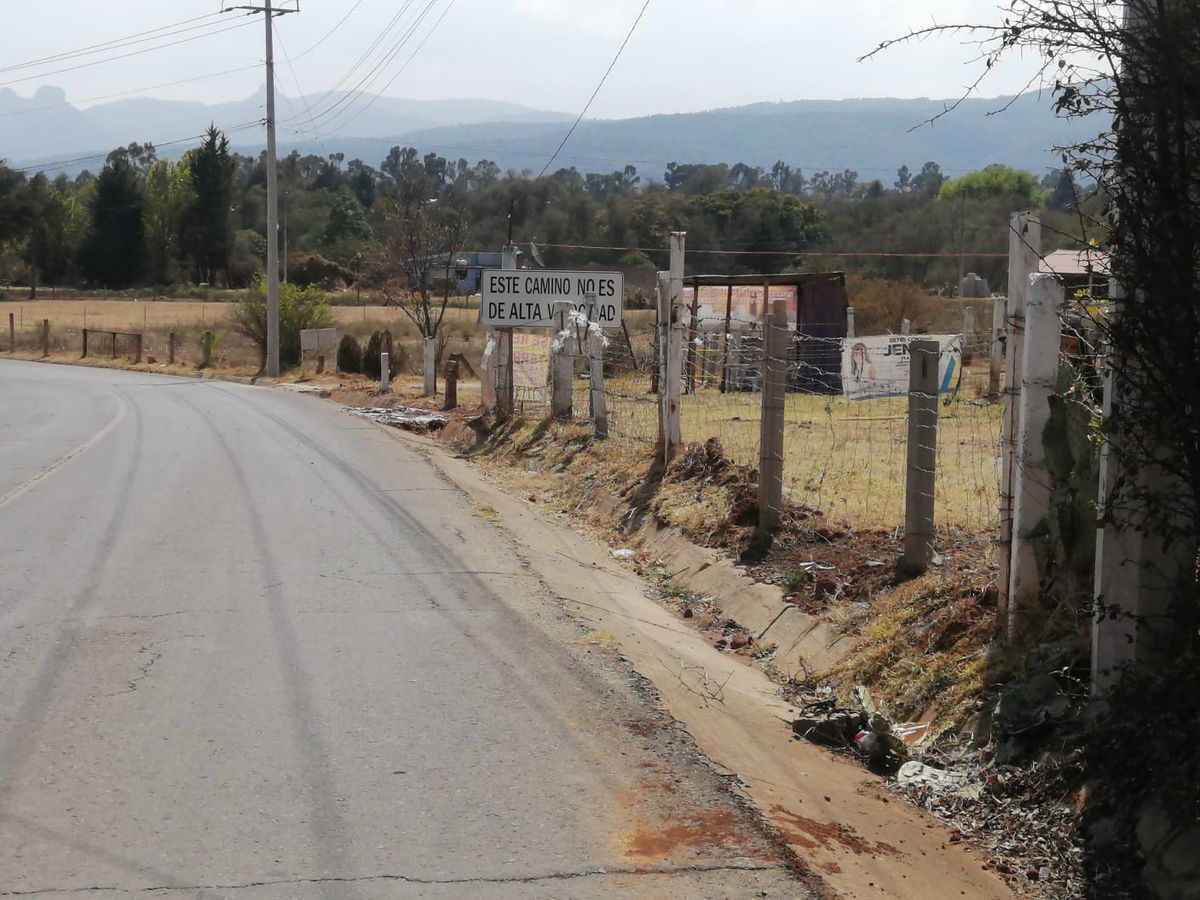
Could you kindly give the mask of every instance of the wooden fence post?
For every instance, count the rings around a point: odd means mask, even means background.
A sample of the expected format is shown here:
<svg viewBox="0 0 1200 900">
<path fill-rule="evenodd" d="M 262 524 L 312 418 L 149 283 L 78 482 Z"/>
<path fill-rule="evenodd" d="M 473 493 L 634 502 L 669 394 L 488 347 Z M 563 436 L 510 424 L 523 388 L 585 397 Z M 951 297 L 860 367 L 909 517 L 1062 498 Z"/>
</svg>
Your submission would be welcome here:
<svg viewBox="0 0 1200 900">
<path fill-rule="evenodd" d="M 604 352 L 606 340 L 602 332 L 597 328 L 589 328 L 588 342 L 591 408 L 595 438 L 603 439 L 608 437 L 608 424 L 607 407 L 604 380 Z"/>
<path fill-rule="evenodd" d="M 15 318 L 13 313 L 8 313 L 9 337 L 9 354 L 15 352 Z"/>
<path fill-rule="evenodd" d="M 1034 536 L 1038 525 L 1043 523 L 1050 510 L 1051 486 L 1043 435 L 1050 418 L 1050 398 L 1056 391 L 1061 339 L 1060 315 L 1064 297 L 1063 287 L 1055 276 L 1047 274 L 1031 275 L 1025 310 L 1024 345 L 1021 371 L 1016 458 L 1013 474 L 1013 505 L 1011 567 L 1006 629 L 1009 642 L 1017 639 L 1022 631 L 1022 618 L 1036 607 L 1042 589 L 1036 548 L 1044 540 Z"/>
<path fill-rule="evenodd" d="M 85 327 L 82 331 L 82 353 L 81 358 L 85 359 L 88 357 L 89 347 L 89 330 Z"/>
<path fill-rule="evenodd" d="M 457 392 L 459 373 L 459 363 L 454 358 L 446 363 L 444 370 L 445 392 L 443 410 L 450 411 L 456 409 L 458 405 Z"/>
<path fill-rule="evenodd" d="M 174 332 L 170 332 L 168 336 L 168 364 L 173 365 L 175 364 L 175 348 L 176 336 Z"/>
<path fill-rule="evenodd" d="M 42 357 L 45 358 L 49 356 L 50 330 L 50 323 L 49 319 L 43 319 L 42 326 Z"/>
<path fill-rule="evenodd" d="M 676 454 L 682 442 L 681 428 L 682 356 L 682 344 L 684 327 L 682 296 L 685 261 L 686 232 L 672 232 L 670 240 L 670 272 L 659 274 L 659 320 L 661 365 L 660 404 L 660 426 L 659 445 L 664 463 L 669 464 Z"/>
<path fill-rule="evenodd" d="M 760 435 L 759 498 L 759 528 L 764 531 L 774 531 L 779 527 L 783 504 L 784 433 L 788 354 L 791 337 L 788 325 L 787 304 L 785 300 L 775 300 L 766 319 L 763 346 L 763 366 Z"/>
<path fill-rule="evenodd" d="M 686 363 L 687 383 L 686 392 L 690 394 L 695 393 L 697 386 L 697 352 L 696 343 L 699 333 L 699 286 L 695 285 L 693 289 L 688 335 L 687 364 Z"/>
<path fill-rule="evenodd" d="M 554 419 L 569 420 L 573 416 L 573 397 L 574 363 L 569 329 L 568 312 L 572 307 L 570 303 L 556 303 L 554 313 L 557 324 L 557 330 L 551 344 L 552 359 L 551 364 L 551 412 Z"/>
<path fill-rule="evenodd" d="M 1009 593 L 1011 575 L 1016 447 L 1019 417 L 1020 383 L 1023 361 L 1025 313 L 1031 275 L 1040 268 L 1041 220 L 1030 212 L 1013 213 L 1010 226 L 1009 245 L 1008 299 L 1005 320 L 1005 361 L 1004 388 L 1005 402 L 1002 419 L 1001 451 L 1002 467 L 999 504 L 998 575 L 997 625 L 1002 637 L 1007 635 Z"/>
<path fill-rule="evenodd" d="M 925 572 L 933 558 L 938 417 L 938 381 L 940 346 L 934 340 L 917 340 L 909 344 L 910 363 L 905 526 L 904 554 L 901 565 L 902 573 L 914 577 Z"/>
<path fill-rule="evenodd" d="M 731 283 L 727 288 L 727 301 L 724 321 L 723 342 L 723 357 L 721 375 L 721 393 L 729 392 L 730 341 L 731 343 L 733 287 Z"/>
<path fill-rule="evenodd" d="M 138 332 L 135 336 L 135 364 L 139 364 L 142 362 L 143 354 L 143 334 Z"/>
</svg>

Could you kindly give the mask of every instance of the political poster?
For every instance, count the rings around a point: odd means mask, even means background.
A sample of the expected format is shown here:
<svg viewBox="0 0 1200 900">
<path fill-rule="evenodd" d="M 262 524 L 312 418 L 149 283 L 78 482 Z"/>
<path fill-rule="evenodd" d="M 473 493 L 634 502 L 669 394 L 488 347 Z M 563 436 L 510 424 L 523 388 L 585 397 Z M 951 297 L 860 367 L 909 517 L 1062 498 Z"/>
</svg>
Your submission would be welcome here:
<svg viewBox="0 0 1200 900">
<path fill-rule="evenodd" d="M 962 340 L 960 335 L 883 335 L 848 338 L 842 340 L 842 381 L 844 397 L 849 400 L 858 400 L 907 395 L 909 387 L 911 363 L 909 347 L 914 340 L 936 340 L 939 344 L 939 393 L 951 393 L 957 389 L 962 362 Z"/>
<path fill-rule="evenodd" d="M 700 286 L 698 316 L 705 330 L 723 328 L 728 304 L 731 322 L 739 324 L 760 324 L 764 321 L 768 307 L 766 303 L 766 289 L 762 286 L 733 286 L 731 299 L 728 286 Z M 783 300 L 787 303 L 789 322 L 793 324 L 797 321 L 797 289 L 795 285 L 775 285 L 770 287 L 770 301 Z M 690 310 L 693 300 L 693 288 L 685 288 L 683 294 L 683 305 Z"/>
<path fill-rule="evenodd" d="M 551 335 L 545 333 L 531 334 L 518 332 L 513 334 L 513 386 L 518 389 L 544 389 L 548 383 L 551 357 Z"/>
</svg>

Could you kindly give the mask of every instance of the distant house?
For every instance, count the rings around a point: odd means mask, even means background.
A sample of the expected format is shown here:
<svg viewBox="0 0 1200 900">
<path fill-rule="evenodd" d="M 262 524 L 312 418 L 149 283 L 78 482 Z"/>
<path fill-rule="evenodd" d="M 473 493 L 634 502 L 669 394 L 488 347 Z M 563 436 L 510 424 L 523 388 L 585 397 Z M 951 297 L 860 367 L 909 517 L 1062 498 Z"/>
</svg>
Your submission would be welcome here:
<svg viewBox="0 0 1200 900">
<path fill-rule="evenodd" d="M 1093 297 L 1102 298 L 1107 296 L 1107 283 L 1111 273 L 1110 256 L 1106 253 L 1092 247 L 1081 250 L 1056 250 L 1047 255 L 1042 262 L 1041 271 L 1056 276 L 1068 290 L 1087 289 Z"/>
<path fill-rule="evenodd" d="M 463 296 L 479 293 L 481 288 L 483 270 L 502 268 L 502 254 L 498 252 L 474 251 L 465 251 L 455 255 L 453 266 L 451 270 L 452 289 Z"/>
</svg>

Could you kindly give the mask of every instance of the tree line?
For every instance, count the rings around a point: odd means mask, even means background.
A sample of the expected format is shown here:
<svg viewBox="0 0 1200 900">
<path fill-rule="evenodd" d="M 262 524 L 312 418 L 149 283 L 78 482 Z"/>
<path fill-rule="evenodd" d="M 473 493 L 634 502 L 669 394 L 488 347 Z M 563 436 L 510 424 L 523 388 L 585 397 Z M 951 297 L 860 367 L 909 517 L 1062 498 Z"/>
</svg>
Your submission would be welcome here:
<svg viewBox="0 0 1200 900">
<path fill-rule="evenodd" d="M 473 163 L 397 146 L 376 166 L 337 153 L 321 156 L 294 151 L 279 162 L 281 241 L 292 280 L 357 282 L 388 291 L 415 280 L 426 288 L 433 263 L 470 250 L 498 250 L 512 235 L 534 264 L 559 267 L 599 264 L 650 269 L 664 266 L 668 232 L 684 229 L 708 272 L 738 274 L 838 268 L 935 287 L 955 284 L 961 266 L 1002 281 L 1003 262 L 954 257 L 965 252 L 1004 252 L 1009 212 L 1019 208 L 1042 208 L 1065 245 L 1075 236 L 1078 207 L 1090 202 L 1066 170 L 1043 177 L 998 165 L 951 180 L 930 160 L 915 171 L 903 164 L 891 181 L 861 179 L 854 170 L 805 174 L 782 161 L 769 168 L 746 165 L 670 163 L 659 179 L 644 178 L 634 165 L 609 173 L 583 173 L 569 167 L 539 178 L 528 172 L 504 171 L 487 159 Z M 135 143 L 111 151 L 99 172 L 57 177 L 0 167 L 0 277 L 21 285 L 55 284 L 110 289 L 192 283 L 238 287 L 252 284 L 265 268 L 266 244 L 266 157 L 237 154 L 219 129 L 213 128 L 177 161 L 161 157 L 152 145 Z"/>
</svg>

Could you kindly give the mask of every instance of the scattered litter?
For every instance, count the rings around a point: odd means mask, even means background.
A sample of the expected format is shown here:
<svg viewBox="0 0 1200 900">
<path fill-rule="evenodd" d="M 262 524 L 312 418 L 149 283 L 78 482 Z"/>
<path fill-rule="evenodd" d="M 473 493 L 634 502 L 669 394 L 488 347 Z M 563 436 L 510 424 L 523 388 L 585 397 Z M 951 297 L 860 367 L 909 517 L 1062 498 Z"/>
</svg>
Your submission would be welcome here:
<svg viewBox="0 0 1200 900">
<path fill-rule="evenodd" d="M 424 409 L 401 407 L 391 408 L 381 407 L 379 408 L 348 408 L 348 411 L 378 423 L 412 431 L 425 433 L 442 429 L 449 421 L 448 417 L 440 413 Z"/>
<path fill-rule="evenodd" d="M 951 792 L 963 797 L 978 798 L 982 791 L 982 783 L 972 777 L 968 772 L 962 771 L 938 769 L 917 761 L 909 761 L 901 765 L 897 773 L 897 783 L 902 786 L 924 785 L 938 792 Z"/>
<path fill-rule="evenodd" d="M 615 559 L 628 561 L 629 560 L 633 560 L 636 556 L 636 552 L 631 549 L 618 549 L 611 551 L 611 554 Z"/>
</svg>

